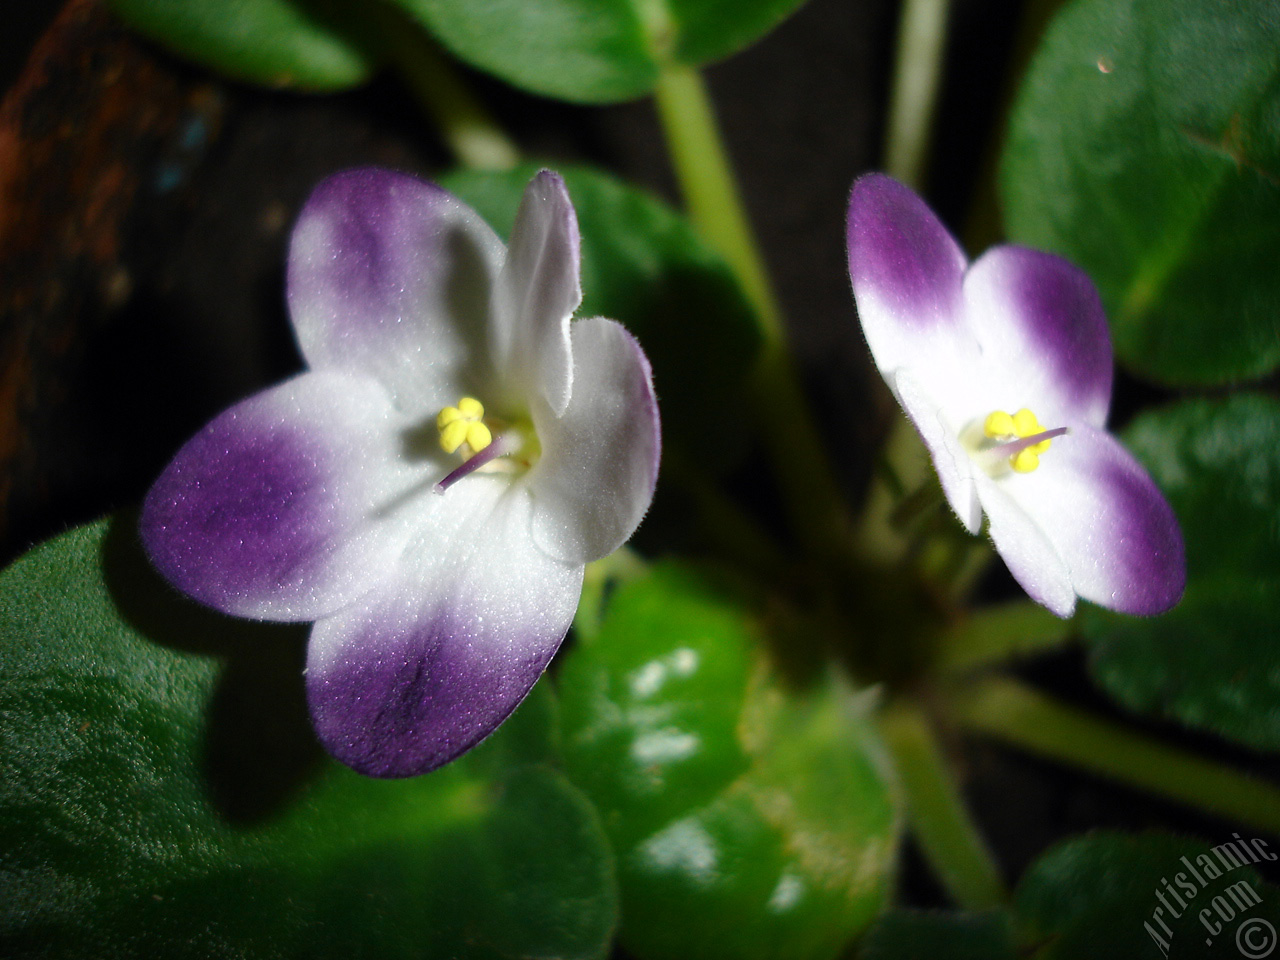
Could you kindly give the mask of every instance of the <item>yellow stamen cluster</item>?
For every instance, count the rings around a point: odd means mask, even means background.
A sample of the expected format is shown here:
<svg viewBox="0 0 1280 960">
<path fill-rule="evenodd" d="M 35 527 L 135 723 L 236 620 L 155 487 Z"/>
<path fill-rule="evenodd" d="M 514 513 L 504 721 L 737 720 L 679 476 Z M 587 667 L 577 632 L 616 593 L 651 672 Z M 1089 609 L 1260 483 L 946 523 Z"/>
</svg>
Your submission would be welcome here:
<svg viewBox="0 0 1280 960">
<path fill-rule="evenodd" d="M 484 407 L 479 401 L 471 397 L 462 397 L 455 406 L 448 406 L 441 410 L 437 418 L 437 427 L 439 431 L 441 448 L 447 454 L 452 454 L 465 444 L 470 448 L 471 454 L 477 453 L 489 446 L 493 439 L 490 429 L 483 423 Z"/>
<path fill-rule="evenodd" d="M 995 411 L 988 415 L 984 422 L 984 433 L 986 437 L 1004 442 L 1032 436 L 1046 431 L 1031 410 L 1024 408 L 1011 415 L 1003 411 Z M 1020 450 L 1009 458 L 1010 467 L 1017 473 L 1030 473 L 1038 467 L 1040 455 L 1051 447 L 1051 439 L 1046 439 Z"/>
</svg>

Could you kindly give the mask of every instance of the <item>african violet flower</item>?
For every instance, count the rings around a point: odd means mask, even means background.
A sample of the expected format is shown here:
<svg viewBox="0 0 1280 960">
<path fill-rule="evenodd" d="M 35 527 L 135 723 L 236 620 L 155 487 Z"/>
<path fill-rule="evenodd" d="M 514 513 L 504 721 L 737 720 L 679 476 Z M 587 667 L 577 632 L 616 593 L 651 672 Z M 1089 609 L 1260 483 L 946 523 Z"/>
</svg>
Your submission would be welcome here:
<svg viewBox="0 0 1280 960">
<path fill-rule="evenodd" d="M 1077 595 L 1120 612 L 1149 615 L 1165 611 L 1180 599 L 1185 579 L 1184 548 L 1173 511 L 1142 467 L 1105 428 L 1112 386 L 1112 351 L 1105 318 L 1096 290 L 1086 275 L 1058 256 L 1015 246 L 996 246 L 970 266 L 958 245 L 918 195 L 885 175 L 871 174 L 854 183 L 848 219 L 849 266 L 860 319 L 876 365 L 925 442 L 950 505 L 970 533 L 979 532 L 985 511 L 992 540 L 1015 578 L 1033 599 L 1064 618 L 1073 612 Z"/>
<path fill-rule="evenodd" d="M 659 423 L 648 362 L 635 340 L 616 322 L 601 318 L 570 320 L 581 299 L 577 219 L 561 178 L 544 170 L 527 188 L 507 247 L 469 207 L 434 185 L 385 170 L 363 169 L 338 174 L 317 187 L 296 223 L 289 253 L 287 298 L 295 333 L 308 371 L 229 408 L 188 442 L 154 485 L 144 502 L 141 529 L 147 552 L 164 577 L 194 598 L 229 614 L 267 620 L 312 622 L 305 681 L 314 726 L 328 750 L 347 765 L 378 777 L 426 772 L 460 755 L 494 730 L 529 692 L 563 639 L 578 602 L 585 563 L 611 553 L 631 535 L 652 499 L 659 456 Z"/>
</svg>

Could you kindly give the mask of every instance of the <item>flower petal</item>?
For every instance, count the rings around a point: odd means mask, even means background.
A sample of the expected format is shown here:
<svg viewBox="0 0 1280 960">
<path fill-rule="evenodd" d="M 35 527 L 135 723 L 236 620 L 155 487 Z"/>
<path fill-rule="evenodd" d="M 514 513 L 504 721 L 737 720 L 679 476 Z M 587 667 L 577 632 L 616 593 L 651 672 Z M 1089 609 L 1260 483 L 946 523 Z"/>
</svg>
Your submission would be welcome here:
<svg viewBox="0 0 1280 960">
<path fill-rule="evenodd" d="M 847 228 L 849 268 L 861 325 L 877 367 L 886 376 L 899 368 L 923 363 L 934 366 L 934 358 L 956 360 L 954 351 L 957 335 L 965 335 L 961 282 L 967 261 L 959 246 L 922 199 L 905 186 L 882 174 L 868 174 L 855 181 L 851 194 Z"/>
<path fill-rule="evenodd" d="M 1185 583 L 1185 553 L 1181 533 L 1173 511 L 1148 474 L 1114 437 L 1102 430 L 1081 426 L 1056 441 L 1033 473 L 1009 477 L 1003 485 L 1051 541 L 1067 567 L 1075 592 L 1085 599 L 1127 614 L 1152 615 L 1169 609 L 1180 599 Z M 988 506 L 985 493 L 981 493 L 984 507 Z"/>
<path fill-rule="evenodd" d="M 570 318 L 581 302 L 579 230 L 576 215 L 561 176 L 544 169 L 527 186 L 511 234 L 507 258 L 498 281 L 493 334 L 493 362 L 501 381 L 516 383 L 526 396 L 540 396 L 557 415 L 563 413 L 571 395 L 573 372 L 569 333 Z"/>
<path fill-rule="evenodd" d="M 490 301 L 503 258 L 502 242 L 477 214 L 446 191 L 413 177 L 374 167 L 340 172 L 319 185 L 308 200 L 292 233 L 287 281 L 290 312 L 303 355 L 311 368 L 357 371 L 374 376 L 387 387 L 403 411 L 430 416 L 476 385 L 461 380 L 464 368 L 484 367 L 487 360 Z"/>
<path fill-rule="evenodd" d="M 1069 617 L 1075 610 L 1076 594 L 1069 569 L 1049 535 L 1010 490 L 979 470 L 975 475 L 980 500 L 989 520 L 989 534 L 995 547 L 1014 578 L 1033 599 L 1061 618 Z M 1018 475 L 1013 481 L 1025 479 L 1027 475 Z"/>
<path fill-rule="evenodd" d="M 401 463 L 401 423 L 385 390 L 371 378 L 324 372 L 305 374 L 248 399 L 226 411 L 188 441 L 149 491 L 142 509 L 141 535 L 153 563 L 174 586 L 216 609 L 239 616 L 284 621 L 308 620 L 328 614 L 366 593 L 408 539 L 408 523 L 395 516 L 380 518 L 375 509 L 407 488 L 417 476 Z"/>
<path fill-rule="evenodd" d="M 540 547 L 560 560 L 582 564 L 609 554 L 629 538 L 653 500 L 660 454 L 660 424 L 649 364 L 638 343 L 620 324 L 602 317 L 576 321 L 572 326 L 574 381 L 572 399 L 560 418 L 535 408 L 535 423 L 543 448 L 542 458 L 530 473 L 529 481 L 534 499 L 533 532 Z"/>
<path fill-rule="evenodd" d="M 1048 427 L 1085 422 L 1101 428 L 1105 423 L 1111 397 L 1113 360 L 1109 331 L 1099 295 L 1087 274 L 1059 256 L 1016 246 L 994 247 L 976 261 L 965 276 L 964 288 L 969 326 L 980 346 L 987 377 L 1004 395 L 995 400 L 992 409 L 1014 410 L 1030 406 Z"/>
<path fill-rule="evenodd" d="M 530 507 L 528 491 L 496 477 L 475 474 L 451 488 L 443 497 L 451 506 L 410 550 L 385 590 L 315 624 L 308 649 L 307 688 L 313 723 L 328 752 L 354 769 L 373 776 L 400 777 L 428 772 L 457 757 L 491 733 L 515 708 L 538 679 L 568 630 L 580 595 L 583 567 L 554 561 L 537 548 L 529 535 Z"/>
<path fill-rule="evenodd" d="M 979 472 L 958 439 L 958 427 L 949 420 L 928 391 L 909 370 L 899 370 L 889 378 L 890 385 L 928 450 L 948 502 L 969 533 L 977 534 L 981 528 L 982 512 L 973 475 Z"/>
</svg>

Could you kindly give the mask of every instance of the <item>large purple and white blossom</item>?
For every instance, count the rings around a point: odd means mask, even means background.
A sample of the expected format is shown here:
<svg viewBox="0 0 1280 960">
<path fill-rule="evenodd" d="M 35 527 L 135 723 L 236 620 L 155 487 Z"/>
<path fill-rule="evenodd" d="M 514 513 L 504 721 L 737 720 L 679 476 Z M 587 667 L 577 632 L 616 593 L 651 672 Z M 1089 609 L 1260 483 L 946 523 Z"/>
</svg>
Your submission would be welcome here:
<svg viewBox="0 0 1280 960">
<path fill-rule="evenodd" d="M 288 309 L 308 371 L 231 407 L 188 441 L 151 489 L 142 508 L 141 533 L 151 560 L 171 583 L 205 604 L 237 616 L 280 621 L 312 621 L 305 683 L 314 726 L 329 752 L 358 771 L 386 778 L 424 773 L 454 759 L 493 731 L 531 690 L 567 632 L 578 602 L 585 563 L 611 553 L 632 534 L 651 502 L 660 458 L 659 420 L 647 357 L 624 328 L 607 318 L 570 320 L 580 301 L 578 221 L 561 178 L 546 170 L 529 183 L 507 247 L 468 206 L 435 185 L 381 169 L 357 169 L 323 181 L 306 204 L 292 233 L 287 280 Z"/>
<path fill-rule="evenodd" d="M 925 442 L 949 504 L 970 533 L 979 533 L 985 512 L 991 539 L 1015 578 L 1033 599 L 1063 618 L 1073 613 L 1077 596 L 1123 613 L 1150 615 L 1166 611 L 1180 599 L 1186 578 L 1182 535 L 1171 508 L 1144 469 L 1105 428 L 1112 391 L 1113 353 L 1104 312 L 1093 284 L 1084 273 L 1060 257 L 1017 246 L 995 246 L 970 266 L 953 237 L 916 193 L 885 175 L 869 174 L 854 182 L 848 217 L 849 268 L 862 327 L 877 367 Z"/>
</svg>

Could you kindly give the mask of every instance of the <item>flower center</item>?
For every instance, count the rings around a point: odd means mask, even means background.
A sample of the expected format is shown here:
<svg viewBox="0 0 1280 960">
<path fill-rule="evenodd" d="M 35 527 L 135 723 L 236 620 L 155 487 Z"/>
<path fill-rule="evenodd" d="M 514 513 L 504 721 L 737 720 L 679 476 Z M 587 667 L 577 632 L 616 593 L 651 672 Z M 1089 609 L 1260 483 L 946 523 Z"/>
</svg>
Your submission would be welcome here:
<svg viewBox="0 0 1280 960">
<path fill-rule="evenodd" d="M 465 445 L 464 455 L 479 453 L 492 443 L 492 434 L 488 426 L 483 422 L 484 408 L 480 401 L 471 397 L 462 397 L 456 405 L 443 408 L 437 416 L 440 446 L 446 454 L 452 454 Z"/>
<path fill-rule="evenodd" d="M 1024 408 L 1012 414 L 999 410 L 991 412 L 983 423 L 983 436 L 995 444 L 984 445 L 984 449 L 1007 461 L 1010 468 L 1018 473 L 1029 473 L 1038 468 L 1041 454 L 1049 449 L 1052 439 L 1068 432 L 1066 427 L 1046 429 L 1031 410 Z"/>
<path fill-rule="evenodd" d="M 459 480 L 483 468 L 488 472 L 500 471 L 515 472 L 528 468 L 537 460 L 540 449 L 532 424 L 527 422 L 508 425 L 489 417 L 489 423 L 502 430 L 496 438 L 486 421 L 484 406 L 478 399 L 467 396 L 461 398 L 456 405 L 442 408 L 436 421 L 441 449 L 447 454 L 461 452 L 465 461 L 436 484 L 435 492 L 441 494 Z"/>
</svg>

